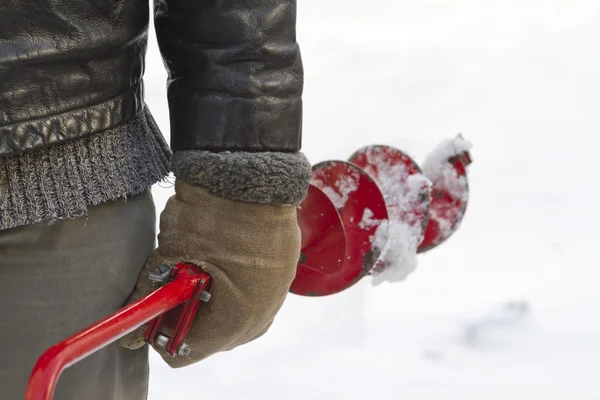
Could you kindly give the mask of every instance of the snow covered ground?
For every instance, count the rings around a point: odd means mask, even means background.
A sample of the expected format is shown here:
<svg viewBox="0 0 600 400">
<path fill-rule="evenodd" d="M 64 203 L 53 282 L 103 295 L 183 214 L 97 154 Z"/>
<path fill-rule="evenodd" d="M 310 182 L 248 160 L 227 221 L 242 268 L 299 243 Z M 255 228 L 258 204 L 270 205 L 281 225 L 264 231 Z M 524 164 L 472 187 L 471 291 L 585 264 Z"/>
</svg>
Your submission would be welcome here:
<svg viewBox="0 0 600 400">
<path fill-rule="evenodd" d="M 153 354 L 150 399 L 261 399 L 424 399 L 503 399 L 585 400 L 600 399 L 600 306 L 598 240 L 600 189 L 599 180 L 600 128 L 600 3 L 596 0 L 452 0 L 370 0 L 300 0 L 299 5 L 299 37 L 305 65 L 304 150 L 312 162 L 347 157 L 358 147 L 376 142 L 400 147 L 420 161 L 440 140 L 460 132 L 473 143 L 473 163 L 470 169 L 471 200 L 462 227 L 446 244 L 420 257 L 418 270 L 404 282 L 373 287 L 367 280 L 340 294 L 326 298 L 289 297 L 270 332 L 256 342 L 181 370 L 171 370 Z M 146 75 L 148 103 L 168 137 L 168 120 L 164 84 L 166 75 L 153 40 Z M 173 189 L 154 187 L 159 211 Z"/>
</svg>

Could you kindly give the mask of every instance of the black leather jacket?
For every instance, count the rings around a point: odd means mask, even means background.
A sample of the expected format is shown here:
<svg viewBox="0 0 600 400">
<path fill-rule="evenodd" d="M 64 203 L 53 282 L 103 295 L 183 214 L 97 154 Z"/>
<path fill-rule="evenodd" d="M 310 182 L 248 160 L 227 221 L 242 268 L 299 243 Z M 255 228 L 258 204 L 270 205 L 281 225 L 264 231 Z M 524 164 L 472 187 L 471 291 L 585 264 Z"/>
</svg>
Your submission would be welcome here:
<svg viewBox="0 0 600 400">
<path fill-rule="evenodd" d="M 300 149 L 303 70 L 296 38 L 296 0 L 155 0 L 155 27 L 160 48 L 168 74 L 168 97 L 171 121 L 171 146 L 173 150 L 202 149 L 296 151 Z M 126 122 L 142 111 L 144 102 L 142 79 L 149 21 L 149 0 L 0 0 L 0 156 L 35 149 L 97 133 Z"/>
</svg>

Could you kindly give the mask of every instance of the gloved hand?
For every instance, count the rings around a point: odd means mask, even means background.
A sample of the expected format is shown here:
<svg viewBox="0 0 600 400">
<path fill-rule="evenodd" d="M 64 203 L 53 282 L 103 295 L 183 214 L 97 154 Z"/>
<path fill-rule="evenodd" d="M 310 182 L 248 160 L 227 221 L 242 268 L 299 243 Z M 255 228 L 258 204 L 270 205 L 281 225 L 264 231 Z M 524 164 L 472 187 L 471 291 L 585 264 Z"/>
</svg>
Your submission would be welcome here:
<svg viewBox="0 0 600 400">
<path fill-rule="evenodd" d="M 157 289 L 148 278 L 148 271 L 156 272 L 159 263 L 174 264 L 184 260 L 200 266 L 212 276 L 211 300 L 201 306 L 195 321 L 185 341 L 191 348 L 191 355 L 172 357 L 160 349 L 156 349 L 171 367 L 181 367 L 194 363 L 218 352 L 232 349 L 262 336 L 272 324 L 285 299 L 294 276 L 300 251 L 300 233 L 296 217 L 296 204 L 302 200 L 308 184 L 310 166 L 303 156 L 292 162 L 271 154 L 257 159 L 255 155 L 229 153 L 223 154 L 206 153 L 198 161 L 198 154 L 190 153 L 194 160 L 192 164 L 181 163 L 187 159 L 181 155 L 173 161 L 176 174 L 175 195 L 171 197 L 161 215 L 157 249 L 152 253 L 128 302 L 134 301 Z M 145 326 L 121 339 L 119 345 L 133 349 L 143 346 Z M 193 178 L 194 184 L 181 175 Z"/>
</svg>

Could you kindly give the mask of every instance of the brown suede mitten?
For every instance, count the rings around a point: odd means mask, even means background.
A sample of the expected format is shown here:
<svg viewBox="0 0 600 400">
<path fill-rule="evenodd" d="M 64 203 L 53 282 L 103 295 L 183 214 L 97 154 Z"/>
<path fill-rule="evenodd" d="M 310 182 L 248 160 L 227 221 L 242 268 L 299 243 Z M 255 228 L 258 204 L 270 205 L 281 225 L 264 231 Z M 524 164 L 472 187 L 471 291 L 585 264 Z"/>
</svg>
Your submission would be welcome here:
<svg viewBox="0 0 600 400">
<path fill-rule="evenodd" d="M 190 355 L 173 357 L 158 349 L 164 360 L 172 367 L 182 367 L 194 363 L 221 351 L 229 350 L 260 337 L 268 330 L 285 299 L 294 276 L 300 250 L 300 232 L 296 218 L 296 206 L 267 204 L 228 199 L 211 193 L 206 189 L 189 181 L 178 178 L 175 185 L 175 195 L 171 197 L 161 215 L 157 249 L 151 255 L 129 300 L 134 301 L 156 289 L 148 278 L 148 272 L 155 272 L 159 263 L 174 264 L 181 261 L 189 261 L 204 268 L 212 277 L 211 300 L 203 304 L 185 341 L 191 348 Z M 134 349 L 143 345 L 144 327 L 120 339 L 120 346 Z"/>
</svg>

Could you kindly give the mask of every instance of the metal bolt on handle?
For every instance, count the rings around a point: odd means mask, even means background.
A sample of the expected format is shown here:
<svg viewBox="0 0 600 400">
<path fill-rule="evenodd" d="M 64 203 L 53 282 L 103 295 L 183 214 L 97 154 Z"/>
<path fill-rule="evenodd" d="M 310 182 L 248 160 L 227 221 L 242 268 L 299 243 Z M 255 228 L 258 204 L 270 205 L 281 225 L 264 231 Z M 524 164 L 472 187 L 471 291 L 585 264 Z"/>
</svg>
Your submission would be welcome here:
<svg viewBox="0 0 600 400">
<path fill-rule="evenodd" d="M 202 291 L 200 294 L 200 300 L 204 302 L 209 302 L 211 298 L 211 293 L 207 291 Z"/>
<path fill-rule="evenodd" d="M 178 353 L 181 356 L 188 356 L 191 352 L 191 347 L 186 344 L 187 343 L 183 343 L 179 346 Z"/>
<path fill-rule="evenodd" d="M 149 280 L 156 282 L 163 283 L 165 283 L 170 274 L 171 270 L 171 268 L 166 264 L 159 264 L 157 267 L 160 272 L 160 273 L 153 272 L 149 272 L 148 275 Z"/>
<path fill-rule="evenodd" d="M 148 272 L 148 279 L 152 281 L 161 283 L 165 283 L 170 275 L 172 269 L 167 264 L 161 263 L 157 267 L 160 272 Z M 209 302 L 211 298 L 211 293 L 207 291 L 202 291 L 200 294 L 200 300 L 204 302 Z"/>
<path fill-rule="evenodd" d="M 156 346 L 160 348 L 165 349 L 170 339 L 170 337 L 166 335 L 162 334 L 158 334 L 155 339 L 155 343 L 154 341 L 155 346 Z M 189 355 L 191 352 L 191 347 L 185 343 L 183 343 L 179 346 L 178 351 L 178 355 L 185 356 Z"/>
</svg>

